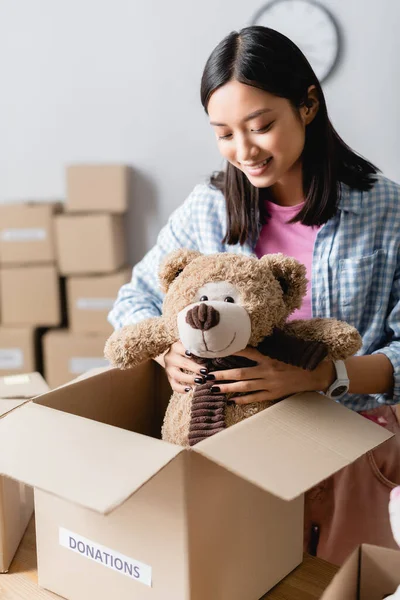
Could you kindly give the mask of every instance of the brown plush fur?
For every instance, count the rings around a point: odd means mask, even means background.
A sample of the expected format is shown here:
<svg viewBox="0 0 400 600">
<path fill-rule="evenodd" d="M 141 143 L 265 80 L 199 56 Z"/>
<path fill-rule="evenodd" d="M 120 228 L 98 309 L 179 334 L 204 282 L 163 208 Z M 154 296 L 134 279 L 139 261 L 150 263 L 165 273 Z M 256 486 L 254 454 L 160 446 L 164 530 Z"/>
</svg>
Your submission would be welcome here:
<svg viewBox="0 0 400 600">
<path fill-rule="evenodd" d="M 357 331 L 346 323 L 332 319 L 316 319 L 287 322 L 288 316 L 300 306 L 306 291 L 305 267 L 292 258 L 279 254 L 267 255 L 260 258 L 225 253 L 210 255 L 203 255 L 195 251 L 181 249 L 170 254 L 160 268 L 160 279 L 165 295 L 162 316 L 146 320 L 136 325 L 128 326 L 114 332 L 106 343 L 105 355 L 112 364 L 124 369 L 132 367 L 149 358 L 154 358 L 167 350 L 179 337 L 177 322 L 178 313 L 196 301 L 196 291 L 209 282 L 227 281 L 235 286 L 240 295 L 240 305 L 246 309 L 251 321 L 251 334 L 249 345 L 256 346 L 277 327 L 298 338 L 309 341 L 320 341 L 327 345 L 329 359 L 343 359 L 355 353 L 361 346 L 361 339 Z M 183 394 L 173 393 L 164 421 L 162 436 L 165 440 L 187 446 L 188 442 L 191 402 L 193 391 Z M 242 406 L 234 405 L 226 407 L 226 426 L 231 425 L 271 405 L 271 401 Z"/>
</svg>

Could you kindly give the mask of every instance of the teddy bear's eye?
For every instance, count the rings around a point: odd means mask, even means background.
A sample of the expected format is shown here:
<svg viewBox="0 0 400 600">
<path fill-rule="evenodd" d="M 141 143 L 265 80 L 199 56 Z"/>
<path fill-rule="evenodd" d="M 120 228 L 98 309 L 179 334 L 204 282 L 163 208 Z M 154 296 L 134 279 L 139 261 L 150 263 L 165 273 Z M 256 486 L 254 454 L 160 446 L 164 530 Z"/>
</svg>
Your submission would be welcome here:
<svg viewBox="0 0 400 600">
<path fill-rule="evenodd" d="M 205 295 L 204 295 L 200 297 L 200 301 L 208 301 L 208 297 Z"/>
<path fill-rule="evenodd" d="M 225 297 L 224 301 L 230 303 L 234 303 L 234 299 L 230 296 L 226 296 L 228 297 Z"/>
</svg>

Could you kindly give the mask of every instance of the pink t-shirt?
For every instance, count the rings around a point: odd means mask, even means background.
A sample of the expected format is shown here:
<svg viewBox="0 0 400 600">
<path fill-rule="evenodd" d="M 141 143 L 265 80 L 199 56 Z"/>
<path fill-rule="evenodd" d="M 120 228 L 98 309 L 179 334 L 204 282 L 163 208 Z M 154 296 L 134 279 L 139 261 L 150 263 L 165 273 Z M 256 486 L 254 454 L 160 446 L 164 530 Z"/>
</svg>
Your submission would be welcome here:
<svg viewBox="0 0 400 600">
<path fill-rule="evenodd" d="M 307 286 L 307 293 L 303 300 L 301 308 L 295 311 L 289 318 L 292 319 L 308 319 L 312 317 L 311 298 L 311 283 L 313 250 L 316 237 L 320 227 L 316 226 L 306 226 L 299 222 L 293 223 L 288 223 L 301 209 L 304 203 L 293 206 L 280 206 L 270 201 L 266 201 L 266 208 L 270 216 L 267 223 L 262 228 L 255 250 L 256 255 L 260 258 L 266 254 L 282 252 L 281 253 L 293 257 L 306 266 L 308 283 Z"/>
</svg>

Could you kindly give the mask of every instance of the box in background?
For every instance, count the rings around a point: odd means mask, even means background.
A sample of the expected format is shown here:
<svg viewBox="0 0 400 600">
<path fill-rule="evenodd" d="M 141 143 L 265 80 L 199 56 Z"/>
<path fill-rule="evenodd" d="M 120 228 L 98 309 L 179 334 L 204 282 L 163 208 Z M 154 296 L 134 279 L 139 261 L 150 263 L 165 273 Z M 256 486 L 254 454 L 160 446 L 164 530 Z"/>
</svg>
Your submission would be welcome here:
<svg viewBox="0 0 400 600">
<path fill-rule="evenodd" d="M 27 526 L 32 515 L 34 506 L 33 491 L 30 487 L 11 479 L 0 476 L 0 573 L 7 572 L 13 558 Z M 8 413 L 31 398 L 46 392 L 50 389 L 39 373 L 27 373 L 20 375 L 0 377 L 0 419 Z"/>
<path fill-rule="evenodd" d="M 126 263 L 126 248 L 123 218 L 118 215 L 100 214 L 84 215 L 60 215 L 55 218 L 56 232 L 56 241 L 59 270 L 62 275 L 99 274 L 109 273 L 119 269 Z"/>
<path fill-rule="evenodd" d="M 400 551 L 364 544 L 353 552 L 337 573 L 330 584 L 321 597 L 321 600 L 381 600 L 394 593 L 400 583 Z"/>
<path fill-rule="evenodd" d="M 88 276 L 72 276 L 68 278 L 66 283 L 67 289 L 67 300 L 69 325 L 72 332 L 90 333 L 103 332 L 107 334 L 111 334 L 113 327 L 107 322 L 107 316 L 114 303 L 121 286 L 129 281 L 131 277 L 132 271 L 132 267 L 125 267 L 119 271 L 108 275 Z"/>
<path fill-rule="evenodd" d="M 68 166 L 66 171 L 67 189 L 66 210 L 73 212 L 104 212 L 120 214 L 127 211 L 129 202 L 130 188 L 131 167 L 125 165 L 111 164 L 99 164 L 95 165 L 79 164 Z"/>
<path fill-rule="evenodd" d="M 54 238 L 54 213 L 61 211 L 61 203 L 19 203 L 17 204 L 6 204 L 0 205 L 0 261 L 1 265 L 18 264 L 27 264 L 47 262 L 55 262 L 56 258 Z"/>
<path fill-rule="evenodd" d="M 354 460 L 366 451 L 392 436 L 384 429 L 318 393 L 297 394 L 187 449 L 158 440 L 164 412 L 171 393 L 164 371 L 152 360 L 131 370 L 109 369 L 71 383 L 40 397 L 8 414 L 0 423 L 0 473 L 34 485 L 40 585 L 70 600 L 108 600 L 113 597 L 123 600 L 166 600 L 257 600 L 301 562 L 303 550 L 303 492 Z M 12 455 L 2 452 L 2 445 L 10 448 Z M 22 431 L 28 452 L 21 445 Z"/>
<path fill-rule="evenodd" d="M 36 365 L 35 330 L 31 328 L 18 328 L 0 327 L 0 376 L 24 373 L 35 371 Z"/>
<path fill-rule="evenodd" d="M 0 269 L 0 301 L 1 321 L 2 325 L 13 326 L 60 326 L 62 317 L 61 312 L 61 305 L 60 282 L 55 265 L 37 265 L 22 267 L 4 267 Z"/>
<path fill-rule="evenodd" d="M 104 348 L 107 337 L 107 333 L 88 334 L 78 333 L 74 333 L 65 329 L 53 330 L 44 333 L 42 340 L 43 348 L 44 370 L 46 380 L 50 388 L 54 388 L 70 381 L 79 375 L 91 369 L 105 366 L 109 363 L 104 357 Z"/>
</svg>

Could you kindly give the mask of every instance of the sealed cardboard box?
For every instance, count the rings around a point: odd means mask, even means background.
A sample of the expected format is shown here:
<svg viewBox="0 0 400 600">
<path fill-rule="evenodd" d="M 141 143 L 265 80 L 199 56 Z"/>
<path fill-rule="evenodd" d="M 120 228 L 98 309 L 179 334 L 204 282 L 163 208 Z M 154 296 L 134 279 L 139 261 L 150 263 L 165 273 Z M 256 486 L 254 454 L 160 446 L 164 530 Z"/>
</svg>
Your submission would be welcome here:
<svg viewBox="0 0 400 600">
<path fill-rule="evenodd" d="M 36 367 L 35 348 L 35 341 L 34 330 L 31 328 L 18 328 L 0 327 L 0 376 L 9 375 L 34 371 Z"/>
<path fill-rule="evenodd" d="M 44 368 L 46 380 L 51 388 L 54 388 L 64 384 L 90 369 L 107 366 L 108 362 L 104 357 L 104 346 L 108 335 L 103 333 L 92 334 L 74 333 L 68 330 L 62 329 L 46 332 L 42 338 L 44 361 Z"/>
<path fill-rule="evenodd" d="M 301 562 L 303 541 L 303 492 L 354 460 L 366 451 L 392 437 L 383 428 L 317 393 L 297 394 L 187 449 L 158 440 L 164 411 L 171 392 L 163 370 L 153 361 L 129 370 L 109 369 L 73 382 L 42 396 L 10 413 L 0 423 L 0 472 L 34 486 L 40 585 L 70 600 L 108 600 L 112 598 L 146 600 L 257 600 Z M 28 454 L 16 441 L 21 439 L 23 431 Z M 11 449 L 13 459 L 2 450 L 6 447 Z"/>
<path fill-rule="evenodd" d="M 104 164 L 94 165 L 80 164 L 67 167 L 67 191 L 66 210 L 76 212 L 92 212 L 96 211 L 112 213 L 125 213 L 128 207 L 129 193 L 130 169 L 127 165 L 110 165 Z"/>
<path fill-rule="evenodd" d="M 381 600 L 394 593 L 400 583 L 400 551 L 364 544 L 351 554 L 334 578 L 329 586 L 321 597 L 321 600 Z"/>
<path fill-rule="evenodd" d="M 0 477 L 0 574 L 7 571 L 33 512 L 34 503 L 33 498 L 33 489 L 23 484 L 5 477 Z M 0 419 L 5 415 L 31 398 L 44 393 L 49 389 L 46 383 L 39 373 L 29 373 L 20 375 L 0 377 Z"/>
<path fill-rule="evenodd" d="M 87 276 L 75 276 L 67 278 L 67 303 L 70 329 L 74 332 L 88 333 L 103 332 L 109 335 L 112 331 L 112 327 L 107 320 L 107 316 L 114 303 L 121 286 L 130 280 L 132 271 L 131 267 L 127 267 L 109 275 Z"/>
<path fill-rule="evenodd" d="M 110 273 L 122 267 L 126 262 L 126 248 L 122 216 L 105 214 L 85 215 L 60 215 L 56 217 L 56 241 L 59 270 L 62 275 L 95 274 Z"/>
<path fill-rule="evenodd" d="M 60 281 L 55 265 L 36 265 L 23 267 L 4 267 L 0 269 L 0 298 L 1 324 L 9 326 L 56 326 L 61 324 L 61 317 Z"/>
<path fill-rule="evenodd" d="M 54 214 L 60 210 L 61 205 L 54 203 L 20 203 L 18 204 L 6 204 L 0 205 L 0 261 L 1 265 L 20 264 L 27 264 L 47 262 L 54 262 L 56 258 L 54 239 Z"/>
</svg>

